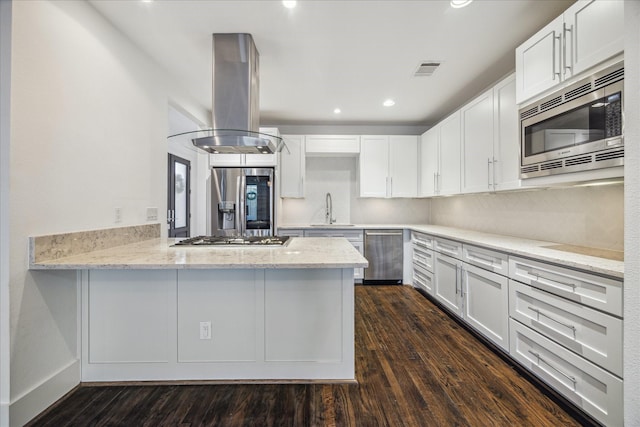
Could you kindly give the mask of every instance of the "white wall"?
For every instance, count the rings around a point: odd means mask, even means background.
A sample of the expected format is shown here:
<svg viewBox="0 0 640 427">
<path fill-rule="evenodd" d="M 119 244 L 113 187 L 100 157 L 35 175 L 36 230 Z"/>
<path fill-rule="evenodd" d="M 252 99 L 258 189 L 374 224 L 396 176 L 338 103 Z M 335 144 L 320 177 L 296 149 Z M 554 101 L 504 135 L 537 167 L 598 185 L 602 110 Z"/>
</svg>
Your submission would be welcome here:
<svg viewBox="0 0 640 427">
<path fill-rule="evenodd" d="M 146 223 L 146 207 L 159 207 L 160 223 L 165 221 L 166 204 L 167 132 L 167 107 L 170 100 L 189 109 L 202 118 L 207 113 L 189 101 L 159 67 L 121 35 L 86 2 L 70 1 L 22 1 L 13 3 L 10 230 L 11 424 L 18 425 L 34 416 L 79 381 L 77 324 L 78 292 L 75 272 L 27 271 L 27 236 Z M 114 207 L 122 208 L 123 223 L 115 224 Z"/>
<path fill-rule="evenodd" d="M 640 3 L 636 0 L 626 0 L 625 7 L 625 140 L 625 258 L 624 309 L 624 350 L 623 355 L 624 365 L 623 369 L 624 379 L 624 421 L 626 426 L 640 426 L 640 253 L 640 83 Z"/>
<path fill-rule="evenodd" d="M 425 199 L 371 199 L 359 197 L 357 169 L 358 157 L 307 157 L 305 175 L 305 197 L 301 199 L 283 199 L 282 204 L 279 225 L 293 225 L 324 224 L 325 220 L 326 192 L 331 192 L 333 205 L 333 216 L 338 223 L 372 224 L 429 223 L 429 201 Z"/>
<path fill-rule="evenodd" d="M 10 263 L 9 246 L 9 180 L 10 162 L 9 158 L 10 150 L 10 91 L 11 51 L 11 26 L 12 2 L 8 0 L 0 0 L 0 426 L 8 425 L 8 408 L 10 396 L 10 369 L 9 286 L 9 267 Z"/>
<path fill-rule="evenodd" d="M 507 193 L 468 195 L 433 199 L 431 205 L 431 219 L 433 224 L 457 227 L 480 231 L 569 244 L 622 251 L 624 246 L 624 189 L 622 183 L 613 185 L 569 188 L 554 188 Z"/>
</svg>

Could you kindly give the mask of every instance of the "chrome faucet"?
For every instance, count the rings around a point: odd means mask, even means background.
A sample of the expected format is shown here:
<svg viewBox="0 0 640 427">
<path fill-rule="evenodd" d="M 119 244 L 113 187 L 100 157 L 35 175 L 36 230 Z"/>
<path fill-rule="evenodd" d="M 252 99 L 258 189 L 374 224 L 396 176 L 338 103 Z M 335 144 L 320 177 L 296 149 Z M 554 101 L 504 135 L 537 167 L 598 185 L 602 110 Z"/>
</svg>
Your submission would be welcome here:
<svg viewBox="0 0 640 427">
<path fill-rule="evenodd" d="M 328 192 L 326 195 L 325 201 L 326 205 L 325 218 L 327 224 L 332 224 L 337 220 L 333 217 L 332 210 L 332 198 L 330 193 Z"/>
</svg>

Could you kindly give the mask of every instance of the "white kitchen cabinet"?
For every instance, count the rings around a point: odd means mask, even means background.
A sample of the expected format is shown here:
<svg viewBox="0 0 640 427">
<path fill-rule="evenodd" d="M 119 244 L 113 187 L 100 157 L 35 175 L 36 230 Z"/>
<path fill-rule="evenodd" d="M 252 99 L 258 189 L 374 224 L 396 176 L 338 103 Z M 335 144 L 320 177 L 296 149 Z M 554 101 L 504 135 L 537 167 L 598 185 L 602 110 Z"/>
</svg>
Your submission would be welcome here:
<svg viewBox="0 0 640 427">
<path fill-rule="evenodd" d="M 305 140 L 303 135 L 283 135 L 282 137 L 286 145 L 279 153 L 280 159 L 280 197 L 287 198 L 304 198 L 305 158 Z"/>
<path fill-rule="evenodd" d="M 361 136 L 359 168 L 360 197 L 416 197 L 418 184 L 418 162 L 417 158 L 418 148 L 418 136 Z"/>
<path fill-rule="evenodd" d="M 438 180 L 438 195 L 454 195 L 460 193 L 461 136 L 460 119 L 460 112 L 458 111 L 450 116 L 442 122 L 440 129 L 440 146 L 439 150 L 440 156 L 440 163 Z"/>
<path fill-rule="evenodd" d="M 439 151 L 440 129 L 440 125 L 436 125 L 428 130 L 421 136 L 420 147 L 420 186 L 419 193 L 420 197 L 429 197 L 437 195 L 437 182 L 439 171 Z"/>
<path fill-rule="evenodd" d="M 461 189 L 462 193 L 484 192 L 493 190 L 492 186 L 491 167 L 494 160 L 494 152 L 493 148 L 494 142 L 494 98 L 493 89 L 490 89 L 472 101 L 461 109 L 462 133 L 462 178 Z"/>
<path fill-rule="evenodd" d="M 436 195 L 454 195 L 460 193 L 461 136 L 460 119 L 460 110 L 453 114 L 423 134 L 420 143 L 421 179 L 420 196 L 425 197 Z"/>
<path fill-rule="evenodd" d="M 623 283 L 621 281 L 547 263 L 513 256 L 509 256 L 509 275 L 512 279 L 539 289 L 602 311 L 621 317 L 623 313 L 622 296 Z"/>
<path fill-rule="evenodd" d="M 468 324 L 495 343 L 507 352 L 509 351 L 509 331 L 508 278 L 490 271 L 464 263 L 462 277 L 463 283 L 461 287 L 464 301 L 463 308 L 463 317 Z"/>
<path fill-rule="evenodd" d="M 606 426 L 623 426 L 623 381 L 619 378 L 591 363 L 516 321 L 511 318 L 510 323 L 510 355 L 518 362 L 579 407 Z"/>
<path fill-rule="evenodd" d="M 516 102 L 516 81 L 515 72 L 495 85 L 493 89 L 494 97 L 494 133 L 493 150 L 494 156 L 491 177 L 494 191 L 517 189 L 521 187 L 520 172 L 520 148 L 519 129 L 518 106 Z"/>
<path fill-rule="evenodd" d="M 389 161 L 388 154 L 389 152 L 387 136 L 363 136 L 361 142 L 361 150 L 359 162 L 359 181 L 360 197 L 371 197 L 384 198 L 388 196 Z"/>
<path fill-rule="evenodd" d="M 209 156 L 210 166 L 215 167 L 253 166 L 262 166 L 271 167 L 277 165 L 277 153 L 271 154 L 210 154 Z M 279 142 L 277 139 L 280 136 L 278 128 L 260 128 L 260 133 L 273 136 L 275 138 L 271 138 L 278 148 Z"/>
<path fill-rule="evenodd" d="M 579 0 L 565 11 L 563 15 L 566 29 L 565 37 L 572 37 L 565 42 L 570 48 L 566 65 L 568 74 L 576 75 L 619 53 L 624 51 L 624 2 L 620 0 Z"/>
<path fill-rule="evenodd" d="M 461 109 L 462 121 L 462 193 L 468 193 L 494 191 L 515 189 L 520 187 L 519 172 L 520 158 L 517 107 L 515 100 L 515 75 L 510 75 L 472 101 Z"/>
<path fill-rule="evenodd" d="M 360 135 L 307 135 L 305 139 L 306 151 L 306 156 L 357 156 L 360 152 Z"/>
<path fill-rule="evenodd" d="M 461 291 L 461 273 L 462 261 L 436 251 L 434 258 L 434 290 L 435 298 L 453 313 L 461 317 L 463 314 L 463 297 Z"/>
<path fill-rule="evenodd" d="M 534 97 L 622 52 L 624 48 L 623 1 L 619 0 L 579 0 L 570 7 L 560 16 L 548 24 L 516 49 L 516 102 L 520 104 Z"/>
<path fill-rule="evenodd" d="M 512 280 L 509 284 L 510 293 L 509 300 L 511 318 L 516 320 L 559 344 L 620 377 L 623 375 L 622 364 L 623 330 L 623 323 L 621 319 L 537 289 Z"/>
</svg>

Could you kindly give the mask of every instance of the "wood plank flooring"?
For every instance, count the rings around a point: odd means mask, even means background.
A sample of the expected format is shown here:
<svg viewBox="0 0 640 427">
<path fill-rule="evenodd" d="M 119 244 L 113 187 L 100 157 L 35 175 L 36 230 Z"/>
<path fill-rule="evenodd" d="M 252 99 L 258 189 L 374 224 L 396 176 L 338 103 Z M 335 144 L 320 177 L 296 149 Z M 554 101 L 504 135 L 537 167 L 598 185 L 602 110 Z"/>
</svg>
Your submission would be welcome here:
<svg viewBox="0 0 640 427">
<path fill-rule="evenodd" d="M 167 385 L 161 386 L 141 385 L 81 386 L 60 402 L 31 422 L 30 426 L 353 426 L 575 426 L 580 424 L 551 400 L 421 294 L 409 286 L 356 286 L 356 372 L 358 384 L 335 384 Z"/>
</svg>

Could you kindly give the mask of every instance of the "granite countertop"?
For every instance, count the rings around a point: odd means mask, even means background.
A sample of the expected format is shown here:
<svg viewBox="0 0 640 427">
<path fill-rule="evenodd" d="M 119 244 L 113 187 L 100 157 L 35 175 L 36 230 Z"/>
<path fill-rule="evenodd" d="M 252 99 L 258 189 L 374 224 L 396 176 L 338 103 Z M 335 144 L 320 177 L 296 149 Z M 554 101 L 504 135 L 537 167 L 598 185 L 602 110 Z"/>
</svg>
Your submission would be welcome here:
<svg viewBox="0 0 640 427">
<path fill-rule="evenodd" d="M 32 261 L 30 265 L 31 269 L 173 269 L 234 269 L 255 268 L 259 269 L 342 268 L 359 268 L 369 266 L 367 261 L 345 238 L 291 238 L 286 246 L 270 247 L 259 246 L 245 247 L 230 246 L 220 247 L 197 247 L 171 246 L 177 239 L 155 238 L 130 244 L 92 251 L 50 260 Z"/>
<path fill-rule="evenodd" d="M 513 255 L 526 257 L 559 265 L 578 269 L 620 279 L 624 279 L 624 271 L 623 252 L 614 251 L 560 244 L 556 242 L 541 241 L 509 236 L 499 235 L 456 228 L 431 225 L 399 224 L 359 224 L 347 225 L 333 224 L 325 228 L 340 229 L 371 229 L 382 228 L 397 229 L 401 228 L 425 233 L 435 237 L 440 237 L 499 251 Z M 321 225 L 297 224 L 288 224 L 277 228 L 286 229 L 324 229 Z"/>
</svg>

